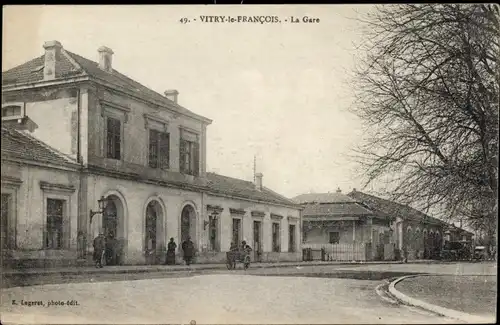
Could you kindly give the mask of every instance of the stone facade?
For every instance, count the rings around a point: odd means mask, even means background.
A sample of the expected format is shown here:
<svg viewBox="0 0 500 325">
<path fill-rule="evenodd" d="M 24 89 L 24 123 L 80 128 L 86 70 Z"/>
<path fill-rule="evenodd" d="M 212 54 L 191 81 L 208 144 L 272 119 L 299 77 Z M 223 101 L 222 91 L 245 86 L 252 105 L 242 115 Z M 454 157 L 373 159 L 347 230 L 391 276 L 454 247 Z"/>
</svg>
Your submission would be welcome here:
<svg viewBox="0 0 500 325">
<path fill-rule="evenodd" d="M 61 61 L 48 76 L 44 71 L 32 72 L 32 65 L 25 64 L 3 73 L 6 81 L 2 88 L 2 108 L 18 103 L 23 106 L 23 115 L 36 125 L 30 135 L 75 163 L 74 177 L 68 177 L 66 171 L 38 172 L 20 179 L 20 189 L 37 195 L 30 200 L 29 210 L 43 205 L 44 199 L 34 183 L 36 179 L 52 178 L 74 190 L 68 200 L 71 204 L 71 210 L 65 210 L 71 220 L 68 251 L 61 254 L 69 260 L 80 259 L 84 264 L 92 252 L 92 240 L 100 232 L 112 233 L 117 246 L 115 263 L 122 264 L 164 263 L 167 242 L 172 237 L 179 246 L 188 235 L 196 245 L 198 262 L 224 261 L 235 232 L 250 245 L 258 244 L 254 258 L 265 261 L 290 260 L 300 259 L 300 206 L 258 184 L 206 172 L 207 128 L 212 121 L 188 110 L 177 103 L 177 96 L 163 96 L 141 85 L 112 69 L 111 49 L 99 54 L 102 62 L 96 63 L 66 51 L 56 42 L 49 42 L 45 51 L 57 51 L 56 59 Z M 37 212 L 26 213 L 17 201 L 16 241 L 30 243 L 19 247 L 17 255 L 26 249 L 40 249 L 44 214 Z M 4 190 L 4 177 L 16 178 L 17 171 L 11 167 L 4 175 L 4 163 L 2 159 L 2 194 Z M 161 148 L 150 138 L 156 134 L 164 136 L 162 144 L 169 149 Z M 25 233 L 23 228 L 30 218 L 38 218 L 31 231 Z M 159 158 L 159 150 L 164 150 L 158 165 L 151 165 L 153 152 Z M 34 60 L 43 66 L 49 64 L 43 56 Z M 101 211 L 97 201 L 103 197 L 106 207 Z M 233 219 L 239 219 L 235 223 L 241 230 L 233 230 Z M 254 225 L 260 225 L 260 230 L 253 232 Z M 42 249 L 39 254 L 48 254 Z"/>
</svg>

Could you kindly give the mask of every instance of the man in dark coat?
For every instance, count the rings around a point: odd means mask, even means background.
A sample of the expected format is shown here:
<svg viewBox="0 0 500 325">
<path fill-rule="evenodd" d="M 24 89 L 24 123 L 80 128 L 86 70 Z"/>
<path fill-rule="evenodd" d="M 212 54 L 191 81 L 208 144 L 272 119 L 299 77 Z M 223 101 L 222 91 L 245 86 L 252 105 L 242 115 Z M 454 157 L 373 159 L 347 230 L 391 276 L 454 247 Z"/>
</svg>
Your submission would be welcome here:
<svg viewBox="0 0 500 325">
<path fill-rule="evenodd" d="M 114 236 L 114 232 L 110 232 L 107 239 L 106 240 L 105 251 L 106 249 L 106 260 L 107 264 L 112 265 L 116 265 L 116 255 L 117 241 Z"/>
<path fill-rule="evenodd" d="M 186 263 L 186 265 L 190 265 L 191 263 L 192 258 L 194 254 L 194 243 L 192 242 L 190 237 L 188 236 L 186 240 L 182 243 L 183 256 Z"/>
<path fill-rule="evenodd" d="M 102 262 L 102 256 L 106 246 L 105 238 L 103 233 L 101 233 L 94 239 L 93 244 L 94 251 L 93 256 L 93 257 L 96 267 L 101 268 L 103 267 Z"/>
<path fill-rule="evenodd" d="M 168 243 L 167 250 L 166 262 L 164 263 L 167 265 L 175 265 L 175 251 L 177 247 L 176 242 L 175 244 L 174 238 L 170 238 L 170 242 Z"/>
</svg>

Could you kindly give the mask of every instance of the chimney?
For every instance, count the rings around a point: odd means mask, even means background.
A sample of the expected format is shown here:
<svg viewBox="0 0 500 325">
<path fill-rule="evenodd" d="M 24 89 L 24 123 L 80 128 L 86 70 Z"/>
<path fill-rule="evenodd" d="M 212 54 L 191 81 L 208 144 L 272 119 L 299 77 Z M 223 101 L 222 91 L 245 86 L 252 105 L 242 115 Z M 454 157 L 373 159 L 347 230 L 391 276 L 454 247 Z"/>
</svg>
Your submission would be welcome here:
<svg viewBox="0 0 500 325">
<path fill-rule="evenodd" d="M 166 90 L 164 93 L 165 96 L 172 101 L 176 103 L 178 102 L 178 96 L 179 92 L 176 90 Z"/>
<path fill-rule="evenodd" d="M 55 41 L 49 41 L 45 42 L 43 46 L 45 50 L 44 61 L 44 80 L 51 80 L 55 79 L 56 75 L 56 63 L 60 56 L 62 46 L 60 42 L 53 40 Z"/>
<path fill-rule="evenodd" d="M 336 191 L 337 193 L 341 193 L 342 192 L 339 186 L 338 189 Z"/>
<path fill-rule="evenodd" d="M 260 191 L 261 189 L 262 191 L 262 182 L 263 174 L 261 173 L 256 173 L 255 176 L 255 185 L 256 189 Z"/>
<path fill-rule="evenodd" d="M 353 192 L 355 193 L 357 191 L 356 188 L 353 188 L 352 191 Z"/>
<path fill-rule="evenodd" d="M 99 56 L 99 68 L 107 72 L 111 72 L 113 71 L 112 64 L 112 56 L 114 53 L 111 49 L 105 46 L 101 46 L 98 50 Z"/>
</svg>

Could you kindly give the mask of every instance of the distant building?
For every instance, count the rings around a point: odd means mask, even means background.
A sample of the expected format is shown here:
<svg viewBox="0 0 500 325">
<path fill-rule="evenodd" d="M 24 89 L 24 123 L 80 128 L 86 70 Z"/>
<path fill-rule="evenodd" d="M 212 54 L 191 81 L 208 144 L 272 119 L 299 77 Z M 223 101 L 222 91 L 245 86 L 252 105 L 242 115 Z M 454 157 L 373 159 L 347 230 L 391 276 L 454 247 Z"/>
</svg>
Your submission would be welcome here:
<svg viewBox="0 0 500 325">
<path fill-rule="evenodd" d="M 336 260 L 394 260 L 394 250 L 391 244 L 390 225 L 391 219 L 386 215 L 376 213 L 343 193 L 339 190 L 334 193 L 325 193 L 303 194 L 295 197 L 294 201 L 302 205 L 304 209 L 302 213 L 303 233 L 303 247 L 316 249 L 325 247 L 329 259 Z"/>
<path fill-rule="evenodd" d="M 311 248 L 317 252 L 323 248 L 327 257 L 336 260 L 385 260 L 400 259 L 405 256 L 409 259 L 439 259 L 441 249 L 445 241 L 471 240 L 472 233 L 425 214 L 408 206 L 374 196 L 355 190 L 345 196 L 339 189 L 334 193 L 323 193 L 303 194 L 295 197 L 294 201 L 303 206 L 302 218 L 303 228 L 303 248 Z"/>
<path fill-rule="evenodd" d="M 438 259 L 445 240 L 453 240 L 457 237 L 451 236 L 446 237 L 450 228 L 449 224 L 439 219 L 430 216 L 422 212 L 408 206 L 361 192 L 354 189 L 348 196 L 356 200 L 372 211 L 389 216 L 392 220 L 391 224 L 391 228 L 397 248 L 400 252 L 406 251 L 409 259 Z M 468 239 L 473 234 L 462 229 L 461 228 L 460 233 L 468 233 Z"/>
<path fill-rule="evenodd" d="M 158 264 L 164 261 L 167 242 L 172 236 L 179 246 L 189 235 L 195 244 L 197 262 L 223 261 L 232 241 L 240 243 L 243 239 L 254 248 L 255 259 L 270 261 L 300 259 L 300 206 L 263 186 L 262 174 L 255 175 L 255 183 L 206 172 L 207 127 L 212 121 L 179 105 L 177 91 L 171 90 L 161 95 L 113 69 L 113 51 L 105 46 L 98 49 L 99 61 L 95 62 L 64 49 L 58 41 L 45 42 L 43 55 L 2 73 L 2 126 L 16 131 L 1 131 L 10 136 L 36 139 L 37 145 L 59 154 L 46 164 L 53 165 L 63 157 L 71 167 L 56 168 L 49 172 L 37 172 L 36 177 L 22 170 L 32 170 L 30 166 L 40 161 L 35 155 L 28 163 L 17 163 L 16 168 L 3 168 L 11 165 L 11 155 L 23 154 L 2 149 L 2 212 L 4 199 L 8 203 L 8 249 L 2 251 L 15 259 L 14 263 L 33 261 L 45 265 L 48 256 L 57 256 L 60 264 L 87 263 L 92 251 L 92 240 L 100 231 L 116 239 L 116 264 Z M 55 244 L 47 244 L 48 233 L 54 231 L 63 239 Z M 58 214 L 56 223 L 52 212 L 52 203 Z M 49 190 L 54 196 L 42 194 Z"/>
</svg>

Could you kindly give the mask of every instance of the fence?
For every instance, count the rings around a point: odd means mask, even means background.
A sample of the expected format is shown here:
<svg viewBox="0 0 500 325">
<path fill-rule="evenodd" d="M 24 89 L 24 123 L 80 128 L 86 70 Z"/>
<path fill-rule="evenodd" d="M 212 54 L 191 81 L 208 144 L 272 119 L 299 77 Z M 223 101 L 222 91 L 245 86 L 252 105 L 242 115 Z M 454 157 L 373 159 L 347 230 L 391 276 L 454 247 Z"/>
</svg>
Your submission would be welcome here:
<svg viewBox="0 0 500 325">
<path fill-rule="evenodd" d="M 371 249 L 371 245 L 367 245 L 363 243 L 355 243 L 351 244 L 345 243 L 339 244 L 303 244 L 302 247 L 305 252 L 309 251 L 311 253 L 304 253 L 308 256 L 304 256 L 303 260 L 315 260 L 338 261 L 364 261 L 368 260 L 367 255 L 367 250 Z"/>
</svg>

